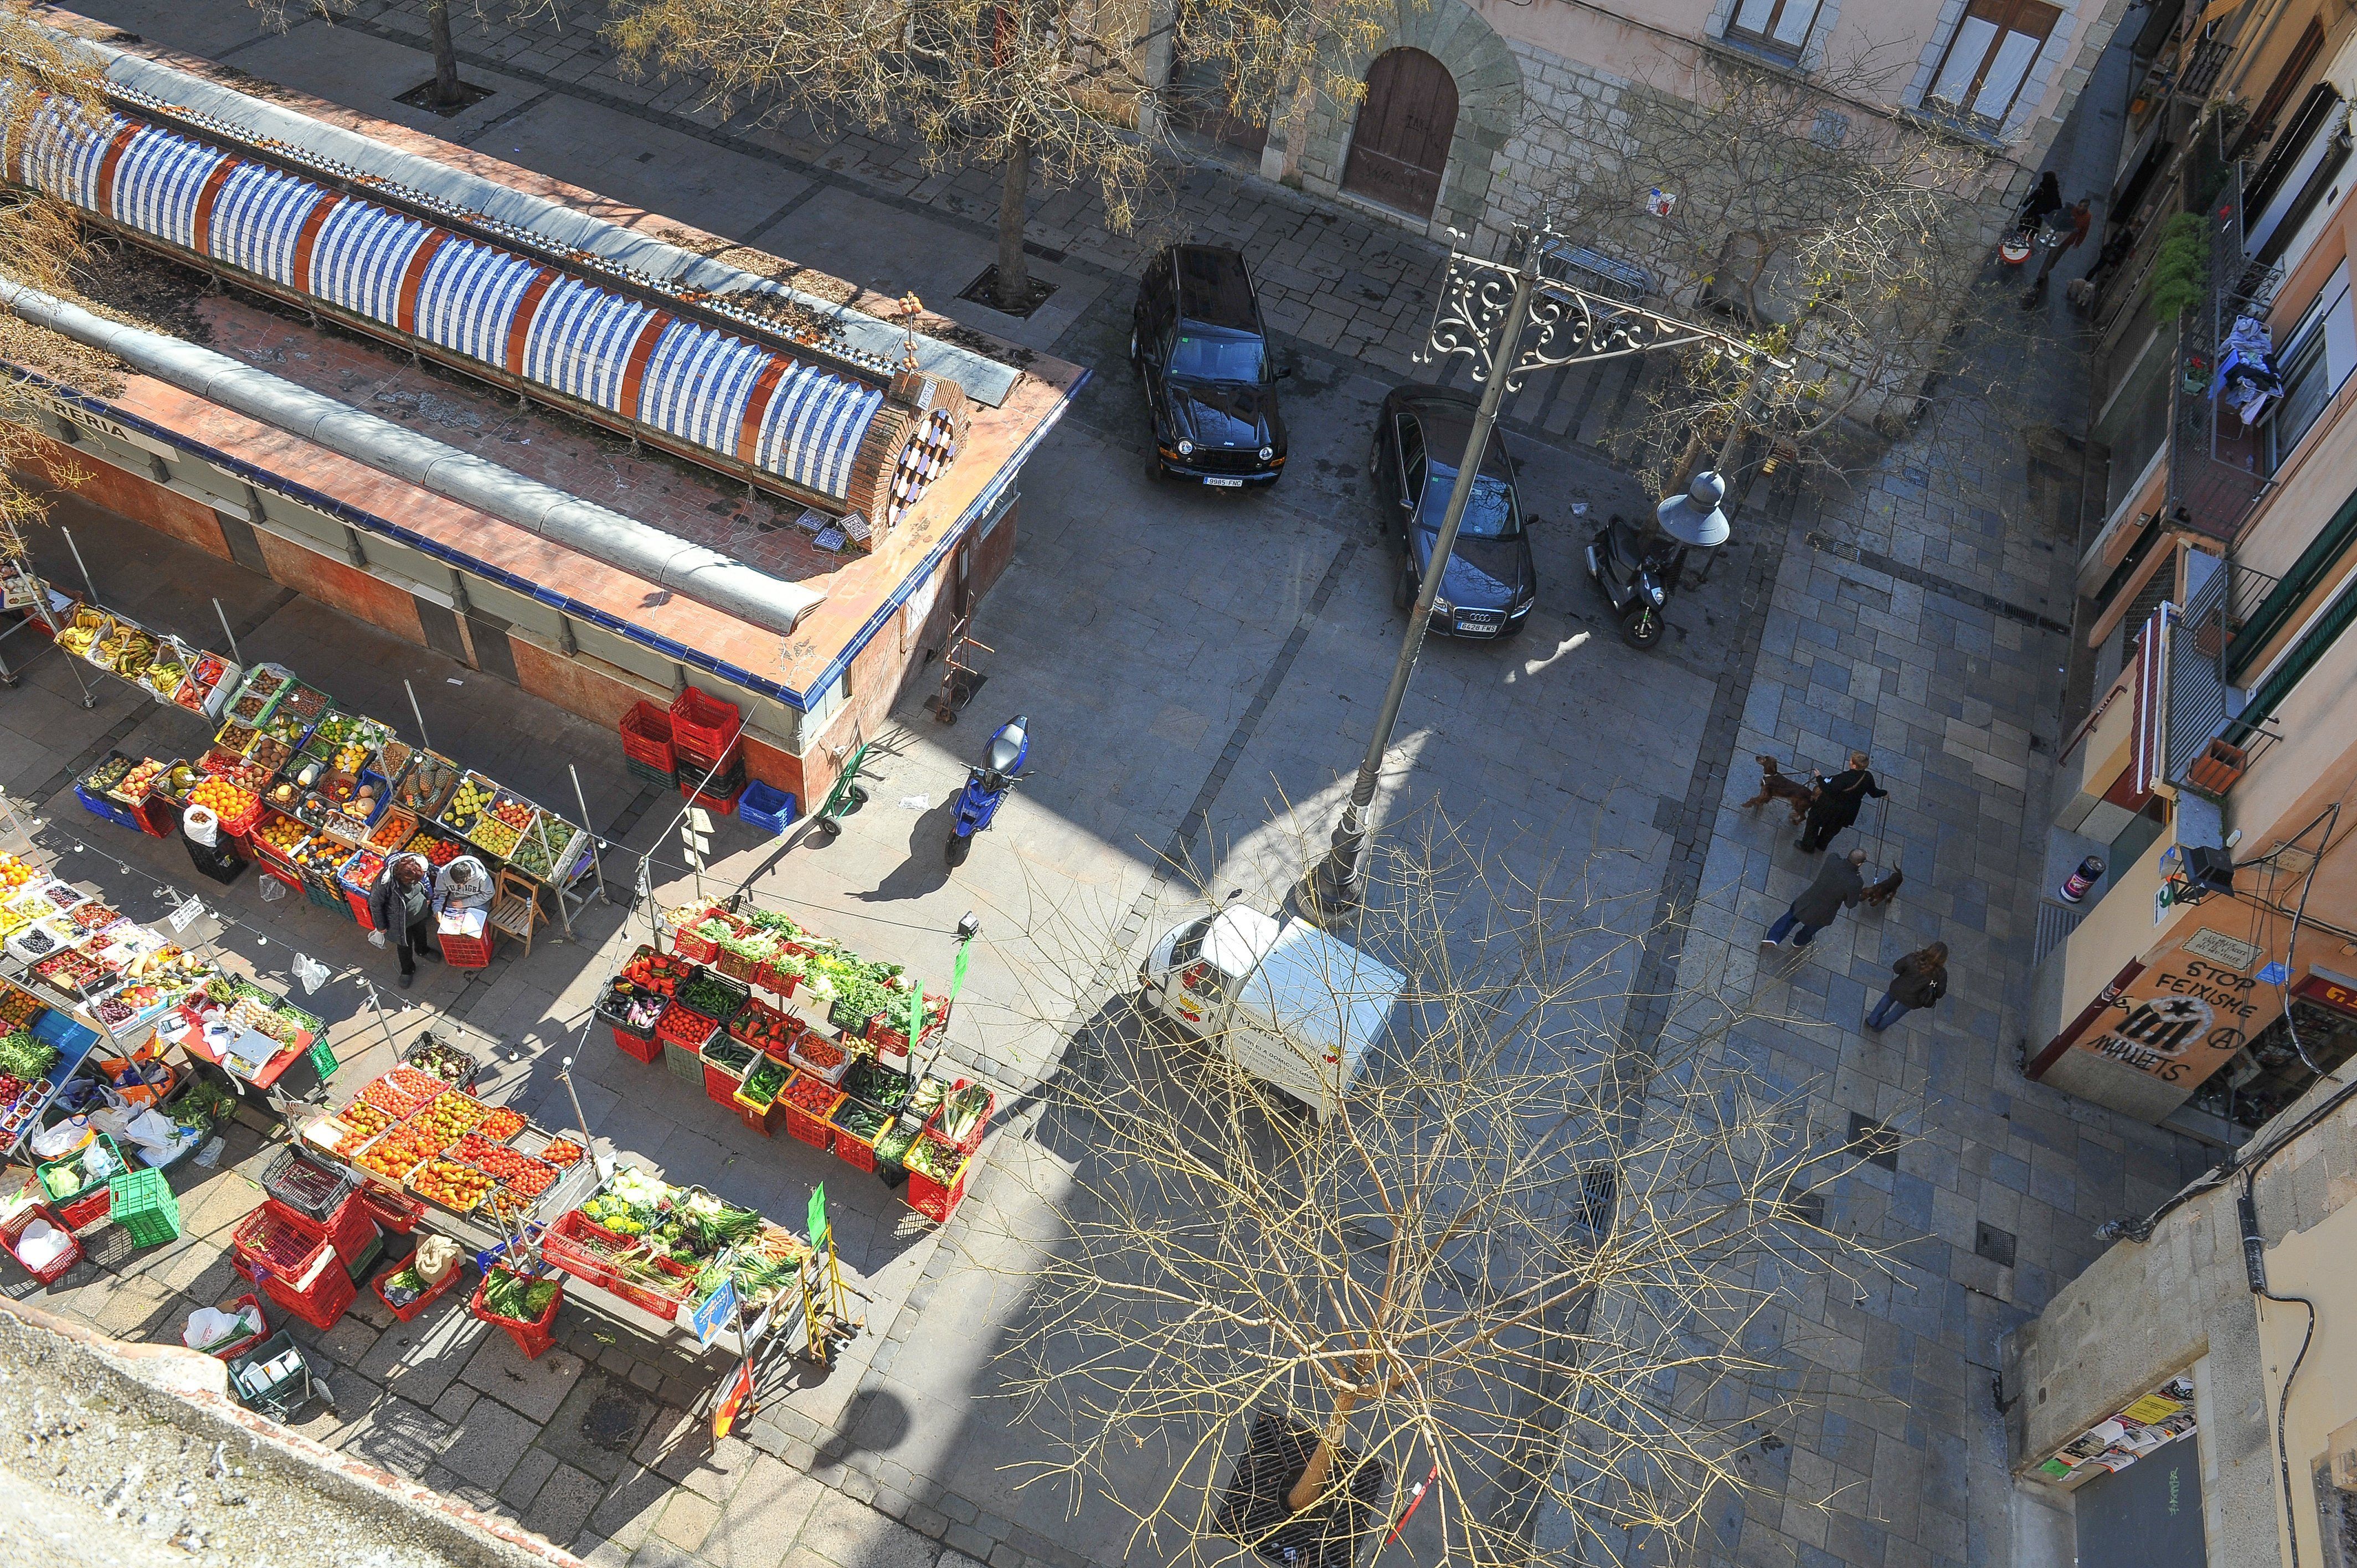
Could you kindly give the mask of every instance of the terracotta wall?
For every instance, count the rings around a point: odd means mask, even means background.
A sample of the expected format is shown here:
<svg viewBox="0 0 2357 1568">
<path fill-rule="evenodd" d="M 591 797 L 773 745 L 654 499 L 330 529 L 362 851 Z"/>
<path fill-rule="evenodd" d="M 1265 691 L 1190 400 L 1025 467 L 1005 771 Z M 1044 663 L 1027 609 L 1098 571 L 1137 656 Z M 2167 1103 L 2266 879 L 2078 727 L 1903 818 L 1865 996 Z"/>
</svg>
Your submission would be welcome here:
<svg viewBox="0 0 2357 1568">
<path fill-rule="evenodd" d="M 412 596 L 404 589 L 384 582 L 346 564 L 309 551 L 264 530 L 255 531 L 273 580 L 419 645 L 425 642 L 423 628 Z"/>
<path fill-rule="evenodd" d="M 210 506 L 21 427 L 11 433 L 29 445 L 17 465 L 53 489 L 70 492 L 99 508 L 137 520 L 158 532 L 225 560 L 232 558 L 213 510 Z"/>
</svg>

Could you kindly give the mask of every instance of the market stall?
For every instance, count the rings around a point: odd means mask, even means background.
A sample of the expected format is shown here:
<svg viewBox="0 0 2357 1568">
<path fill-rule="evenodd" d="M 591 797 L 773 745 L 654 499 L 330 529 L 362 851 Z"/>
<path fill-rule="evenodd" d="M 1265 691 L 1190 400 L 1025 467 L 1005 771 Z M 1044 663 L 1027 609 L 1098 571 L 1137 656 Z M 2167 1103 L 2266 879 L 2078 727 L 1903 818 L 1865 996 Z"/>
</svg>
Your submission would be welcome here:
<svg viewBox="0 0 2357 1568">
<path fill-rule="evenodd" d="M 411 1061 L 364 1084 L 348 1102 L 304 1129 L 302 1163 L 358 1197 L 381 1225 L 451 1239 L 474 1261 L 484 1278 L 473 1308 L 515 1333 L 530 1354 L 561 1297 L 644 1338 L 677 1340 L 684 1349 L 743 1358 L 771 1332 L 803 1325 L 805 1351 L 843 1317 L 832 1257 L 775 1222 L 697 1187 L 677 1188 L 634 1168 L 602 1173 L 579 1137 L 543 1128 L 511 1108 L 489 1105 L 467 1090 L 472 1061 L 443 1046 L 439 1060 Z M 312 1251 L 287 1247 L 286 1267 L 317 1267 Z M 558 1290 L 533 1294 L 534 1283 L 560 1275 Z M 331 1189 L 312 1194 L 314 1208 L 337 1194 Z"/>
<path fill-rule="evenodd" d="M 987 1085 L 934 1072 L 952 1000 L 925 990 L 896 964 L 868 961 L 776 910 L 737 912 L 698 902 L 660 914 L 655 942 L 640 946 L 611 978 L 596 1011 L 625 1054 L 703 1087 L 709 1099 L 765 1136 L 782 1128 L 791 1137 L 901 1188 L 908 1204 L 939 1223 L 961 1202 L 996 1101 Z"/>
<path fill-rule="evenodd" d="M 339 911 L 367 927 L 367 889 L 390 854 L 414 850 L 438 866 L 465 853 L 481 859 L 496 880 L 511 871 L 531 897 L 526 919 L 547 911 L 569 929 L 597 866 L 597 842 L 584 826 L 480 773 L 398 736 L 393 725 L 339 708 L 330 696 L 281 663 L 243 666 L 88 603 L 75 603 L 60 618 L 55 639 L 60 650 L 207 725 L 210 737 L 174 760 L 113 753 L 76 784 L 75 797 L 90 813 L 133 831 L 165 838 L 197 822 L 224 843 L 189 832 L 190 858 L 206 875 L 227 880 L 220 852 L 228 846 L 317 906 Z M 478 946 L 462 942 L 455 960 L 463 966 L 490 959 L 489 933 Z"/>
</svg>

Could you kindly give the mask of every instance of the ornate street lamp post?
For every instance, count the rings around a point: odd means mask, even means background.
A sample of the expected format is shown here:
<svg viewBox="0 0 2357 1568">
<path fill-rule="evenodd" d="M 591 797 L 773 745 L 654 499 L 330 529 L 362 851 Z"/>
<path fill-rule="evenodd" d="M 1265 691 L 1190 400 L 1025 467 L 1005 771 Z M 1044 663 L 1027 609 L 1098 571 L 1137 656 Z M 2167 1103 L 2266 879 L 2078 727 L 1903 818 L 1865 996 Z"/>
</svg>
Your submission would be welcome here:
<svg viewBox="0 0 2357 1568">
<path fill-rule="evenodd" d="M 1415 362 L 1427 365 L 1455 353 L 1467 356 L 1473 379 L 1485 386 L 1465 450 L 1369 746 L 1326 857 L 1310 874 L 1306 891 L 1320 908 L 1354 904 L 1361 895 L 1363 854 L 1383 763 L 1502 396 L 1538 371 L 1703 342 L 1745 361 L 1766 357 L 1738 338 L 1543 276 L 1539 269 L 1554 235 L 1544 225 L 1515 231 L 1518 264 L 1502 265 L 1453 249 L 1427 342 Z"/>
</svg>

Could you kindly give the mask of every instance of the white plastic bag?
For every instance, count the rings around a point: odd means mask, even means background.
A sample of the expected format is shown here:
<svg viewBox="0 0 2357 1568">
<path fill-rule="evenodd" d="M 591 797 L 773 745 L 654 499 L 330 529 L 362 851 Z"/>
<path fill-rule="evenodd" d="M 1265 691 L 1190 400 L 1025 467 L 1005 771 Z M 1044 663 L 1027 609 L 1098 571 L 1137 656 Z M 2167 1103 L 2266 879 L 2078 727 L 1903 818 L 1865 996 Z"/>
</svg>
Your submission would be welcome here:
<svg viewBox="0 0 2357 1568">
<path fill-rule="evenodd" d="M 184 1344 L 192 1350 L 207 1352 L 217 1347 L 250 1337 L 262 1331 L 263 1324 L 252 1305 L 242 1305 L 234 1315 L 211 1307 L 201 1308 L 191 1314 L 184 1328 Z"/>
<path fill-rule="evenodd" d="M 185 810 L 182 819 L 183 832 L 190 841 L 205 847 L 218 847 L 219 820 L 216 813 L 206 806 L 192 804 Z"/>
<path fill-rule="evenodd" d="M 297 952 L 291 966 L 293 974 L 303 985 L 307 994 L 315 993 L 330 979 L 330 972 L 326 964 Z"/>
<path fill-rule="evenodd" d="M 185 1135 L 182 1128 L 153 1110 L 123 1108 L 102 1111 L 93 1114 L 93 1123 L 123 1143 L 134 1144 L 152 1156 L 170 1154 Z"/>
<path fill-rule="evenodd" d="M 285 899 L 288 892 L 285 885 L 274 876 L 266 875 L 261 880 L 260 894 L 263 902 L 273 903 Z"/>
<path fill-rule="evenodd" d="M 371 930 L 369 935 L 369 940 L 371 945 L 380 950 L 385 949 L 389 945 L 387 938 L 384 932 L 381 930 Z"/>
<path fill-rule="evenodd" d="M 58 1159 L 80 1147 L 91 1138 L 90 1118 L 85 1114 L 67 1118 L 35 1133 L 30 1140 L 34 1152 L 43 1162 Z"/>
</svg>

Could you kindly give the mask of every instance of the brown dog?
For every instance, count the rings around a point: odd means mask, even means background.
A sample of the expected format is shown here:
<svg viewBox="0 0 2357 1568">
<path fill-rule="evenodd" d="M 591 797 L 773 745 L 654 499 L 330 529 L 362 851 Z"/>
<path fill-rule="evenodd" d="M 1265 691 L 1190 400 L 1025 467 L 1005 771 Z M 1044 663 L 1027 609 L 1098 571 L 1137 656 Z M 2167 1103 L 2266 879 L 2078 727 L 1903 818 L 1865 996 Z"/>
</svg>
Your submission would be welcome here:
<svg viewBox="0 0 2357 1568">
<path fill-rule="evenodd" d="M 1810 804 L 1815 800 L 1818 791 L 1813 786 L 1783 772 L 1777 758 L 1762 753 L 1755 758 L 1763 771 L 1760 792 L 1742 804 L 1742 809 L 1752 811 L 1772 800 L 1783 800 L 1789 803 L 1793 825 L 1801 823 Z"/>
<path fill-rule="evenodd" d="M 1903 884 L 1903 870 L 1895 866 L 1889 875 L 1865 887 L 1860 894 L 1860 901 L 1863 906 L 1878 908 L 1891 901 Z"/>
</svg>

